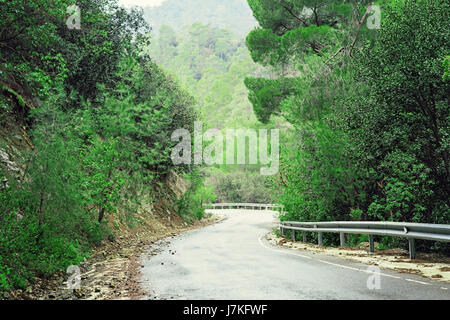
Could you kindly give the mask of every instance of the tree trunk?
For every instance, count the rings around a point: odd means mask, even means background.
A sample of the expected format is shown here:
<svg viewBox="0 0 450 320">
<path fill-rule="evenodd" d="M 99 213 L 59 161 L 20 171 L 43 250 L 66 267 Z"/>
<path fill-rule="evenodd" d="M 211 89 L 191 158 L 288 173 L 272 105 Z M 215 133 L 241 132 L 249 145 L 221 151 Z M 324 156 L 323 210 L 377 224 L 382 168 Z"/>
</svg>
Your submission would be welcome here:
<svg viewBox="0 0 450 320">
<path fill-rule="evenodd" d="M 98 217 L 98 221 L 100 224 L 104 216 L 105 209 L 103 206 L 99 211 Z"/>
</svg>

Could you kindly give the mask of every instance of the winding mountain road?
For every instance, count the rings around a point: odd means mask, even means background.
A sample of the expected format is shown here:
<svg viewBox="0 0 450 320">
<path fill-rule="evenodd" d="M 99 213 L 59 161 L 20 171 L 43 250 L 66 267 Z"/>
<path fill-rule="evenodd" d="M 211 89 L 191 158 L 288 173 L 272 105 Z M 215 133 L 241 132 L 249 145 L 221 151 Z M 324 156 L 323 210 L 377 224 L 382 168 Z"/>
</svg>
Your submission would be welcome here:
<svg viewBox="0 0 450 320">
<path fill-rule="evenodd" d="M 379 289 L 368 289 L 368 278 L 373 276 L 366 265 L 331 256 L 275 247 L 268 243 L 264 236 L 276 226 L 276 212 L 268 211 L 238 210 L 214 210 L 215 213 L 223 214 L 225 219 L 217 224 L 201 229 L 190 231 L 161 243 L 158 254 L 150 252 L 142 257 L 143 271 L 142 285 L 150 294 L 147 299 L 199 299 L 250 300 L 355 299 L 441 299 L 450 300 L 450 284 L 430 280 L 419 276 L 383 270 L 380 275 Z"/>
</svg>

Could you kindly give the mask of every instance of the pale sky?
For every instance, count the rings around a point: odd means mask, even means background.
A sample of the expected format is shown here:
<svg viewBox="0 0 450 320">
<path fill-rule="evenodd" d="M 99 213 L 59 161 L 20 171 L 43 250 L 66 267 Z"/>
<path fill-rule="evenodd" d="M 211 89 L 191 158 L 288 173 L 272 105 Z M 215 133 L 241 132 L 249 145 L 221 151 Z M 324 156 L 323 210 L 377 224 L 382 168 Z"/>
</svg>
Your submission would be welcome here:
<svg viewBox="0 0 450 320">
<path fill-rule="evenodd" d="M 135 6 L 147 7 L 148 6 L 157 6 L 163 3 L 166 0 L 119 0 L 118 3 L 126 7 Z"/>
</svg>

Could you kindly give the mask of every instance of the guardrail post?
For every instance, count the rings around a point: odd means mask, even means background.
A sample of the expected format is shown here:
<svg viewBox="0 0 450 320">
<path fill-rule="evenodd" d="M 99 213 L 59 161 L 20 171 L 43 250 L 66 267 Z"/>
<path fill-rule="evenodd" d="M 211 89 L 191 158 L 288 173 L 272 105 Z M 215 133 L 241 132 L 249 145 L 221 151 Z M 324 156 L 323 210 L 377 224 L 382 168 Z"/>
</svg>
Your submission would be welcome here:
<svg viewBox="0 0 450 320">
<path fill-rule="evenodd" d="M 341 232 L 340 235 L 340 245 L 341 247 L 345 247 L 345 234 Z"/>
<path fill-rule="evenodd" d="M 306 233 L 304 230 L 302 233 L 303 238 L 303 242 L 307 243 L 306 242 L 307 240 L 306 237 Z"/>
<path fill-rule="evenodd" d="M 410 259 L 415 259 L 416 257 L 416 256 L 415 239 L 411 238 L 409 240 L 408 238 L 409 244 L 409 253 Z"/>
<path fill-rule="evenodd" d="M 296 240 L 296 235 L 295 230 L 291 230 L 292 242 L 295 242 Z"/>
<path fill-rule="evenodd" d="M 369 235 L 369 251 L 372 253 L 374 253 L 375 249 L 374 246 L 374 237 L 373 235 Z"/>
<path fill-rule="evenodd" d="M 321 246 L 323 245 L 323 234 L 322 232 L 318 232 L 318 245 Z"/>
</svg>

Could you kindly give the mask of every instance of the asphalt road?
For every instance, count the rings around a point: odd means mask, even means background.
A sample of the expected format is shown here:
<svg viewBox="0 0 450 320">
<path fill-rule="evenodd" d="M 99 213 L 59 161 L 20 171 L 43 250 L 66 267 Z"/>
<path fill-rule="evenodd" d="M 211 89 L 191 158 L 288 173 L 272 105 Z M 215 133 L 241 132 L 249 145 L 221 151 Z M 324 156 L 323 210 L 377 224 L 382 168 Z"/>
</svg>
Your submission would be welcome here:
<svg viewBox="0 0 450 320">
<path fill-rule="evenodd" d="M 217 224 L 204 228 L 187 232 L 181 235 L 164 241 L 152 249 L 158 252 L 149 253 L 142 257 L 143 271 L 142 285 L 150 294 L 147 299 L 171 299 L 254 300 L 353 299 L 443 299 L 450 300 L 450 284 L 431 280 L 418 276 L 381 270 L 378 284 L 366 265 L 335 257 L 295 250 L 278 248 L 269 244 L 264 237 L 274 226 L 276 215 L 272 211 L 224 210 L 225 220 Z M 373 285 L 369 290 L 368 282 Z"/>
</svg>

